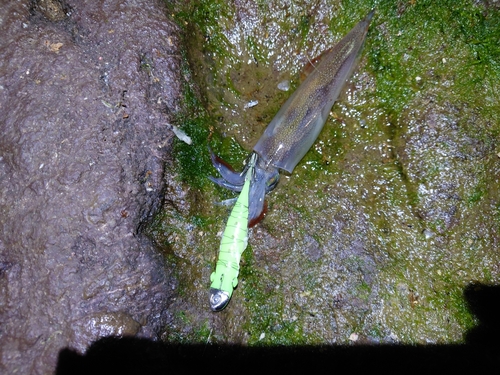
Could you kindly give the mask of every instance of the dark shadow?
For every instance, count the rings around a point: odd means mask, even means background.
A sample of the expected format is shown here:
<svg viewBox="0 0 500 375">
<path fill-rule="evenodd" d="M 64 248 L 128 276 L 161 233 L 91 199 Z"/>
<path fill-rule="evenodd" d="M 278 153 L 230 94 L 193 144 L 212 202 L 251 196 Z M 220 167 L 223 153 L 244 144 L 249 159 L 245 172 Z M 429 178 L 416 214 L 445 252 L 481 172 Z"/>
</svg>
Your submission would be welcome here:
<svg viewBox="0 0 500 375">
<path fill-rule="evenodd" d="M 495 346 L 500 347 L 500 286 L 488 286 L 480 284 L 471 284 L 464 290 L 464 296 L 468 304 L 469 309 L 474 316 L 478 319 L 479 324 L 465 335 L 466 343 L 472 345 Z M 496 371 L 500 374 L 500 368 Z"/>
<path fill-rule="evenodd" d="M 434 373 L 444 374 L 461 373 L 500 373 L 499 317 L 500 286 L 488 286 L 475 284 L 466 288 L 464 294 L 472 312 L 478 317 L 479 325 L 466 334 L 466 345 L 456 345 L 402 346 L 404 345 L 302 346 L 253 347 L 222 345 L 175 345 L 134 338 L 104 338 L 92 344 L 83 356 L 69 349 L 65 349 L 60 352 L 56 375 L 79 374 L 126 374 L 221 373 L 300 373 L 309 374 L 313 372 L 347 374 L 370 373 L 379 372 L 385 374 Z"/>
</svg>

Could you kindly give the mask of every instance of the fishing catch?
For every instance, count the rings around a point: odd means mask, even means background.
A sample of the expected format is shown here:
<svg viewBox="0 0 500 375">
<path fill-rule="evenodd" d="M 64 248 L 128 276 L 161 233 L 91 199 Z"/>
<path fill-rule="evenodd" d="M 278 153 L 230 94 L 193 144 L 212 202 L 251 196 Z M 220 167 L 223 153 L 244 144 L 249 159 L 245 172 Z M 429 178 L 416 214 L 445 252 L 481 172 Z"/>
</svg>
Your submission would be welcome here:
<svg viewBox="0 0 500 375">
<path fill-rule="evenodd" d="M 373 10 L 361 21 L 337 44 L 324 53 L 318 63 L 297 90 L 292 94 L 269 124 L 254 148 L 249 162 L 241 173 L 235 171 L 226 163 L 211 152 L 212 163 L 220 174 L 220 178 L 210 177 L 211 181 L 230 190 L 241 193 L 236 204 L 241 200 L 248 203 L 248 213 L 247 224 L 251 227 L 263 218 L 265 211 L 265 195 L 275 187 L 279 180 L 279 169 L 291 173 L 315 141 L 324 126 L 331 109 L 346 81 L 351 75 L 359 58 L 374 10 Z M 238 251 L 231 251 L 232 260 L 225 254 L 225 262 L 240 265 Z M 225 307 L 232 293 L 232 288 L 228 299 L 222 307 L 215 309 L 212 303 L 213 293 L 210 300 L 212 308 L 217 311 Z M 238 236 L 243 237 L 243 230 L 238 228 Z M 245 231 L 245 248 L 247 235 Z"/>
</svg>

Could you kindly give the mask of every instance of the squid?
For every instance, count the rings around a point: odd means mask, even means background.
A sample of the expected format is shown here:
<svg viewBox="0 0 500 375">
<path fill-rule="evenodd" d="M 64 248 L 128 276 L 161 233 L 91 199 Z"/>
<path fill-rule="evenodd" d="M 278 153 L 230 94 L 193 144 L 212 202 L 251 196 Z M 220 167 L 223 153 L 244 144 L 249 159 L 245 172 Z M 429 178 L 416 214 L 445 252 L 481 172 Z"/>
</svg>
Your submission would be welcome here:
<svg viewBox="0 0 500 375">
<path fill-rule="evenodd" d="M 324 126 L 333 105 L 337 99 L 346 81 L 351 75 L 358 61 L 374 11 L 374 9 L 343 38 L 333 47 L 323 53 L 312 71 L 280 109 L 254 147 L 252 155 L 254 166 L 249 191 L 249 227 L 253 226 L 263 218 L 266 210 L 265 195 L 275 188 L 278 183 L 281 169 L 291 174 L 296 166 L 313 144 Z M 210 176 L 210 180 L 220 186 L 239 193 L 244 185 L 249 167 L 248 163 L 242 172 L 238 172 L 210 151 L 212 164 L 222 177 L 217 178 Z"/>
<path fill-rule="evenodd" d="M 226 307 L 238 282 L 239 266 L 241 255 L 247 246 L 248 240 L 248 229 L 262 219 L 266 211 L 265 195 L 275 188 L 279 181 L 280 170 L 291 173 L 315 141 L 321 131 L 336 100 L 345 82 L 351 75 L 359 58 L 374 11 L 373 10 L 361 21 L 336 45 L 324 53 L 318 63 L 297 90 L 292 94 L 269 124 L 261 137 L 256 144 L 242 172 L 236 172 L 232 167 L 217 156 L 210 150 L 212 164 L 222 177 L 208 177 L 217 185 L 240 193 L 228 220 L 221 242 L 216 270 L 211 274 L 210 305 L 213 311 L 220 311 Z"/>
</svg>

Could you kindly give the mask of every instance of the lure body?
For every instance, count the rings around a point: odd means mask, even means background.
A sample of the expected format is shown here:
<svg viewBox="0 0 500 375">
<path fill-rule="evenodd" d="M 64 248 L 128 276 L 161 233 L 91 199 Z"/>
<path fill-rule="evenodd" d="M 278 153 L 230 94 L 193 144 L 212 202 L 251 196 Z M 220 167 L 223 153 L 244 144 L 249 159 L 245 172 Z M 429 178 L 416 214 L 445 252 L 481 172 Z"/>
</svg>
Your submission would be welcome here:
<svg viewBox="0 0 500 375">
<path fill-rule="evenodd" d="M 220 311 L 227 305 L 238 282 L 239 266 L 241 255 L 246 248 L 248 239 L 249 192 L 256 156 L 252 156 L 249 163 L 246 171 L 245 180 L 240 194 L 232 210 L 222 237 L 216 269 L 211 275 L 210 298 L 210 305 L 213 311 Z"/>
<path fill-rule="evenodd" d="M 346 81 L 350 76 L 358 60 L 374 11 L 372 11 L 361 21 L 340 41 L 323 55 L 319 63 L 299 87 L 284 104 L 270 123 L 257 143 L 253 150 L 257 157 L 249 193 L 249 220 L 251 224 L 263 215 L 265 194 L 275 187 L 279 179 L 279 169 L 291 172 L 313 144 L 324 126 L 330 111 Z M 212 154 L 212 163 L 222 176 L 221 178 L 209 177 L 216 184 L 234 191 L 241 191 L 245 183 L 245 172 L 247 168 L 241 173 L 236 172 L 220 159 Z"/>
</svg>

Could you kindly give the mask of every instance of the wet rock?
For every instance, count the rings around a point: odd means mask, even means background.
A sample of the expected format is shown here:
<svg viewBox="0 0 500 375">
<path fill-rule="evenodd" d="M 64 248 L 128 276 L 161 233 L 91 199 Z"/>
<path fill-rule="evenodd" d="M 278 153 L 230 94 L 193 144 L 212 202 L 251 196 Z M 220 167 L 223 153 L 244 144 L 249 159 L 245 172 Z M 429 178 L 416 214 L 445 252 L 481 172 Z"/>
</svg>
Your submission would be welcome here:
<svg viewBox="0 0 500 375">
<path fill-rule="evenodd" d="M 168 300 L 172 292 L 170 277 L 164 268 L 162 259 L 139 230 L 159 206 L 162 191 L 163 162 L 172 134 L 166 125 L 172 112 L 176 111 L 179 91 L 179 66 L 177 30 L 166 18 L 161 3 L 140 1 L 125 3 L 121 1 L 25 1 L 3 2 L 1 7 L 0 32 L 0 108 L 2 113 L 0 151 L 0 290 L 2 329 L 0 335 L 1 373 L 51 373 L 55 368 L 58 352 L 66 346 L 82 351 L 94 340 L 106 335 L 135 335 L 154 338 L 164 322 Z"/>
<path fill-rule="evenodd" d="M 437 233 L 442 234 L 457 227 L 461 222 L 467 201 L 474 200 L 473 192 L 478 189 L 477 185 L 484 179 L 482 163 L 488 155 L 493 153 L 495 145 L 488 137 L 481 137 L 479 133 L 472 136 L 465 131 L 465 121 L 459 118 L 469 111 L 467 107 L 459 109 L 449 103 L 437 104 L 433 96 L 416 101 L 415 109 L 405 114 L 408 127 L 405 137 L 405 146 L 398 152 L 405 169 L 408 173 L 408 190 L 417 192 L 420 198 L 419 204 L 415 206 L 415 212 L 424 225 L 433 224 Z"/>
<path fill-rule="evenodd" d="M 323 255 L 323 250 L 320 246 L 318 242 L 311 236 L 310 235 L 306 235 L 304 239 L 306 246 L 304 246 L 305 250 L 305 252 L 310 261 L 316 262 L 317 261 L 321 259 Z"/>
<path fill-rule="evenodd" d="M 58 0 L 33 0 L 31 3 L 31 12 L 34 14 L 40 13 L 50 21 L 54 22 L 61 21 L 65 19 L 69 13 L 69 9 L 62 1 Z"/>
<path fill-rule="evenodd" d="M 110 313 L 102 312 L 96 314 L 92 314 L 84 318 L 75 324 L 75 332 L 83 337 L 88 336 L 89 341 L 96 337 L 135 335 L 140 331 L 141 324 L 133 319 L 129 314 L 122 312 L 114 312 Z"/>
</svg>

